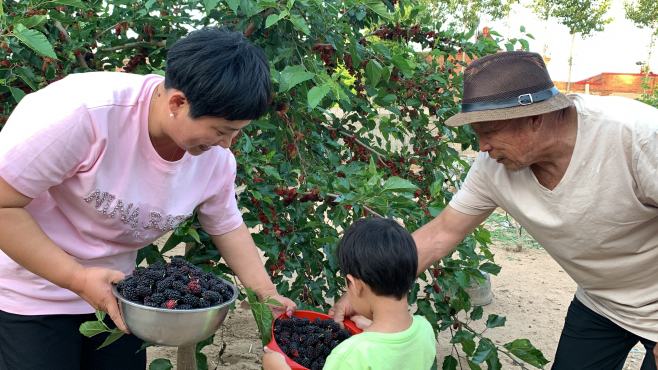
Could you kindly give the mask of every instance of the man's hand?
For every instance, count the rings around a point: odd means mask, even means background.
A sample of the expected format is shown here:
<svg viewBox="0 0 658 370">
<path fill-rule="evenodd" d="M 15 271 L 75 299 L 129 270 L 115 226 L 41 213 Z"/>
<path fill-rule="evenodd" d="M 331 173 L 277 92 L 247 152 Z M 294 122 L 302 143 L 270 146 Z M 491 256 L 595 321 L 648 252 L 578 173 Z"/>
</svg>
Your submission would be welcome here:
<svg viewBox="0 0 658 370">
<path fill-rule="evenodd" d="M 124 274 L 119 271 L 95 267 L 83 268 L 75 273 L 70 289 L 90 304 L 94 308 L 108 313 L 118 329 L 126 333 L 130 333 L 121 315 L 117 301 L 111 290 L 111 284 L 118 282 L 124 279 Z"/>
<path fill-rule="evenodd" d="M 658 368 L 658 345 L 657 343 L 654 347 L 653 351 L 654 359 L 656 364 L 656 368 Z"/>
</svg>

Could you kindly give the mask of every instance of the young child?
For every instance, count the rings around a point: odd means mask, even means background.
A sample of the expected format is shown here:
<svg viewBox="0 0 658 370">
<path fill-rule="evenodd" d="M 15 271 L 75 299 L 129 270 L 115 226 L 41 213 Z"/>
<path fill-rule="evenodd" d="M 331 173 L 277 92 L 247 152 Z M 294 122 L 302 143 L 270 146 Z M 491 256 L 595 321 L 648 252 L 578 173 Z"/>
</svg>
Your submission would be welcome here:
<svg viewBox="0 0 658 370">
<path fill-rule="evenodd" d="M 363 369 L 390 370 L 406 369 L 413 370 L 425 370 L 431 368 L 436 359 L 436 343 L 433 329 L 428 321 L 422 316 L 412 316 L 408 311 L 407 295 L 415 280 L 418 262 L 416 246 L 410 234 L 393 220 L 378 218 L 370 218 L 357 221 L 346 231 L 338 249 L 338 258 L 341 272 L 347 281 L 347 292 L 355 312 L 373 321 L 362 333 L 351 337 L 335 347 L 325 362 L 324 370 L 344 369 L 357 370 Z M 265 347 L 263 366 L 265 370 L 285 370 L 291 368 L 285 363 L 284 356 Z"/>
</svg>

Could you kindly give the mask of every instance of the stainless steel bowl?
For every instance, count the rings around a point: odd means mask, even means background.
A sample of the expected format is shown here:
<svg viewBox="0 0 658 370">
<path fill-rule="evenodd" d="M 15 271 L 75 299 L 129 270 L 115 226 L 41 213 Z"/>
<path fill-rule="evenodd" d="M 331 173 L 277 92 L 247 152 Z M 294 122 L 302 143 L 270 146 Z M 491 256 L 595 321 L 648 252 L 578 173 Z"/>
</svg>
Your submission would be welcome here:
<svg viewBox="0 0 658 370">
<path fill-rule="evenodd" d="M 236 300 L 238 293 L 236 287 L 225 280 L 222 281 L 232 287 L 234 294 L 230 300 L 219 305 L 200 309 L 176 310 L 150 307 L 126 300 L 118 291 L 115 285 L 112 289 L 113 294 L 117 297 L 124 320 L 131 333 L 146 342 L 166 346 L 179 346 L 195 344 L 209 337 L 215 333 L 223 322 L 228 312 L 230 305 Z"/>
</svg>

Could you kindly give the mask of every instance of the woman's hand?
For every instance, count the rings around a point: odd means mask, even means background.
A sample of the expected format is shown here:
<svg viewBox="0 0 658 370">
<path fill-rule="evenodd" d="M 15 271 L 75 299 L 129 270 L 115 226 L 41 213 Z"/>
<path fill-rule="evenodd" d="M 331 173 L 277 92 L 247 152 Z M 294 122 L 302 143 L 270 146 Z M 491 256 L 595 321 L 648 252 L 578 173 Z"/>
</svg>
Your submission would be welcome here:
<svg viewBox="0 0 658 370">
<path fill-rule="evenodd" d="M 77 294 L 97 310 L 107 312 L 117 328 L 126 333 L 130 333 L 121 315 L 117 301 L 111 290 L 112 284 L 123 280 L 125 276 L 122 272 L 105 268 L 93 267 L 88 268 L 83 268 L 75 273 L 70 289 Z"/>
<path fill-rule="evenodd" d="M 276 305 L 270 304 L 269 306 L 272 311 L 275 318 L 279 316 L 284 313 L 289 317 L 293 315 L 292 314 L 296 309 L 296 304 L 292 300 L 277 293 L 273 295 L 265 297 L 267 299 L 271 299 L 279 303 L 281 305 Z"/>
</svg>

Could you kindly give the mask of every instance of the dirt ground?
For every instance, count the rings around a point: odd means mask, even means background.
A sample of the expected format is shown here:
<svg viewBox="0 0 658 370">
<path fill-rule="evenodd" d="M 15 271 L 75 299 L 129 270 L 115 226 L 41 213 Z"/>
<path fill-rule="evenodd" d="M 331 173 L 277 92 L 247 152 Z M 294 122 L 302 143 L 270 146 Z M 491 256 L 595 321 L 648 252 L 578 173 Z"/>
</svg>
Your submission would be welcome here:
<svg viewBox="0 0 658 370">
<path fill-rule="evenodd" d="M 494 297 L 492 303 L 484 307 L 484 317 L 490 313 L 507 317 L 506 326 L 487 330 L 486 336 L 501 344 L 520 338 L 529 339 L 536 348 L 540 349 L 548 360 L 552 360 L 558 341 L 566 311 L 575 291 L 576 285 L 552 258 L 530 238 L 519 231 L 518 225 L 500 216 L 490 220 L 493 231 L 495 262 L 503 267 L 498 276 L 492 276 L 492 290 Z M 237 308 L 231 312 L 216 335 L 214 344 L 205 348 L 208 359 L 208 369 L 260 369 L 260 359 L 262 351 L 256 325 L 249 310 Z M 644 354 L 644 347 L 636 346 L 629 355 L 624 370 L 639 370 Z M 148 350 L 149 360 L 156 358 L 169 358 L 175 366 L 176 357 L 176 348 L 155 347 Z M 443 331 L 437 340 L 437 352 L 440 365 L 443 359 L 451 350 L 449 343 L 449 333 Z M 501 354 L 501 360 L 504 369 L 519 369 L 507 358 Z"/>
</svg>

